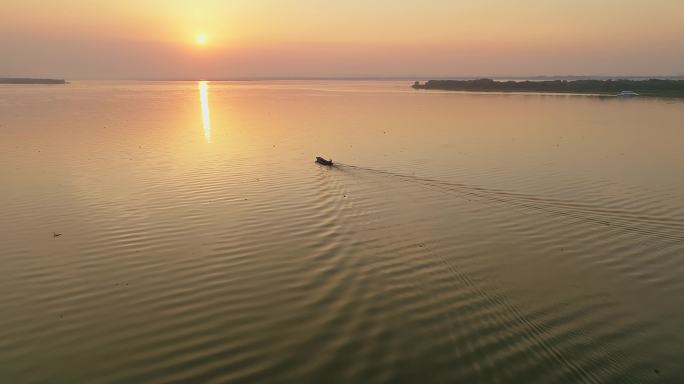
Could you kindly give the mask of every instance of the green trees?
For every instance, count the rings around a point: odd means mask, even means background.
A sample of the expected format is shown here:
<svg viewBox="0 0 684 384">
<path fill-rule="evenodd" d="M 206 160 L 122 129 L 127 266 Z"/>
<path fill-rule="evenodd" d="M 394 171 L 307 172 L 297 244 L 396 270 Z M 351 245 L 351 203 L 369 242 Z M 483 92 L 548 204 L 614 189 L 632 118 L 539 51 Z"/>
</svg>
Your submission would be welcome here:
<svg viewBox="0 0 684 384">
<path fill-rule="evenodd" d="M 684 96 L 684 80 L 665 80 L 661 79 L 635 80 L 622 79 L 614 80 L 577 80 L 513 81 L 497 81 L 487 78 L 474 80 L 430 80 L 425 83 L 415 82 L 413 87 L 417 89 L 430 89 L 464 91 L 494 91 L 527 92 L 557 92 L 580 93 L 617 93 L 623 91 L 632 91 L 657 94 L 658 93 Z"/>
</svg>

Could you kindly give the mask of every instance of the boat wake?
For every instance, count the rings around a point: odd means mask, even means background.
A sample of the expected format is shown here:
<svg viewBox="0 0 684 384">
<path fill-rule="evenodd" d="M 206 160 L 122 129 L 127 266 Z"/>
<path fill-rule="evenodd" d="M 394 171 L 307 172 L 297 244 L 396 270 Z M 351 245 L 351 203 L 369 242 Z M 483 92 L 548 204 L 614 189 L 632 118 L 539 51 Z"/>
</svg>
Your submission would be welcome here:
<svg viewBox="0 0 684 384">
<path fill-rule="evenodd" d="M 380 175 L 396 178 L 471 200 L 476 199 L 482 202 L 505 205 L 528 211 L 540 212 L 556 217 L 560 217 L 639 235 L 649 238 L 684 243 L 684 221 L 667 217 L 657 216 L 636 210 L 623 207 L 615 208 L 607 207 L 603 202 L 599 205 L 554 198 L 547 198 L 533 195 L 483 187 L 464 183 L 453 182 L 399 173 L 385 170 L 340 163 L 340 168 L 368 172 Z"/>
</svg>

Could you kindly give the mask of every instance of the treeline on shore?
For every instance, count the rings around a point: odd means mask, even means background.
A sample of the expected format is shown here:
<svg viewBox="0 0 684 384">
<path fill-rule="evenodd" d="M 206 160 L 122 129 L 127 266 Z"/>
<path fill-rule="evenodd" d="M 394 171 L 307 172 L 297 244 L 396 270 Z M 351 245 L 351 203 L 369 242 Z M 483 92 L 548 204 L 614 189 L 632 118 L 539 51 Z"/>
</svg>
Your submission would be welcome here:
<svg viewBox="0 0 684 384">
<path fill-rule="evenodd" d="M 0 78 L 0 84 L 66 84 L 66 81 L 63 79 L 49 79 L 27 78 Z"/>
<path fill-rule="evenodd" d="M 587 93 L 600 93 L 605 94 L 618 93 L 624 91 L 633 91 L 645 94 L 676 96 L 684 97 L 684 80 L 666 80 L 662 79 L 632 80 L 623 79 L 611 80 L 579 80 L 515 81 L 497 81 L 490 79 L 479 79 L 475 80 L 430 80 L 424 83 L 415 82 L 412 88 L 423 89 L 467 91 L 479 91 L 483 92 L 490 91 L 550 92 Z"/>
</svg>

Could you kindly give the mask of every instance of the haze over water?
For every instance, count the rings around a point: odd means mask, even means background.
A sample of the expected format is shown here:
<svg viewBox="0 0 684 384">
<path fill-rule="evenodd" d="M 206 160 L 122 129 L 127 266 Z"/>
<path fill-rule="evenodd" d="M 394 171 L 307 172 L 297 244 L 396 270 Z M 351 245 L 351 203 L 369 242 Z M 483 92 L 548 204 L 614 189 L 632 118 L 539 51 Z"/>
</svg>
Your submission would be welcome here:
<svg viewBox="0 0 684 384">
<path fill-rule="evenodd" d="M 412 90 L 406 82 L 75 82 L 67 86 L 0 86 L 0 199 L 4 204 L 0 223 L 0 307 L 0 382 L 282 382 L 673 383 L 682 378 L 684 303 L 684 182 L 681 177 L 684 107 L 682 100 L 610 98 L 562 95 L 469 94 Z M 330 169 L 313 163 L 316 154 L 333 158 L 337 165 Z"/>
</svg>

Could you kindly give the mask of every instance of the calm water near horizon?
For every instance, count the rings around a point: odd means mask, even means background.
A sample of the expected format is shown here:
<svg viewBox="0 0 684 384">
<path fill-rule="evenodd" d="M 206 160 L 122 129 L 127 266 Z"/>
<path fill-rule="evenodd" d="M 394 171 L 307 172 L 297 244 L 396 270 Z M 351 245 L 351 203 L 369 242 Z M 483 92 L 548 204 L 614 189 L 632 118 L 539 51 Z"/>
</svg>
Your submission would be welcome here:
<svg viewBox="0 0 684 384">
<path fill-rule="evenodd" d="M 156 383 L 181 382 L 384 383 L 409 382 L 470 383 L 676 383 L 684 381 L 684 158 L 684 100 L 646 98 L 624 99 L 577 95 L 497 94 L 415 91 L 404 81 L 101 82 L 76 81 L 65 86 L 0 85 L 0 267 L 0 383 Z M 331 169 L 313 163 L 314 155 L 331 156 L 337 165 Z"/>
</svg>

